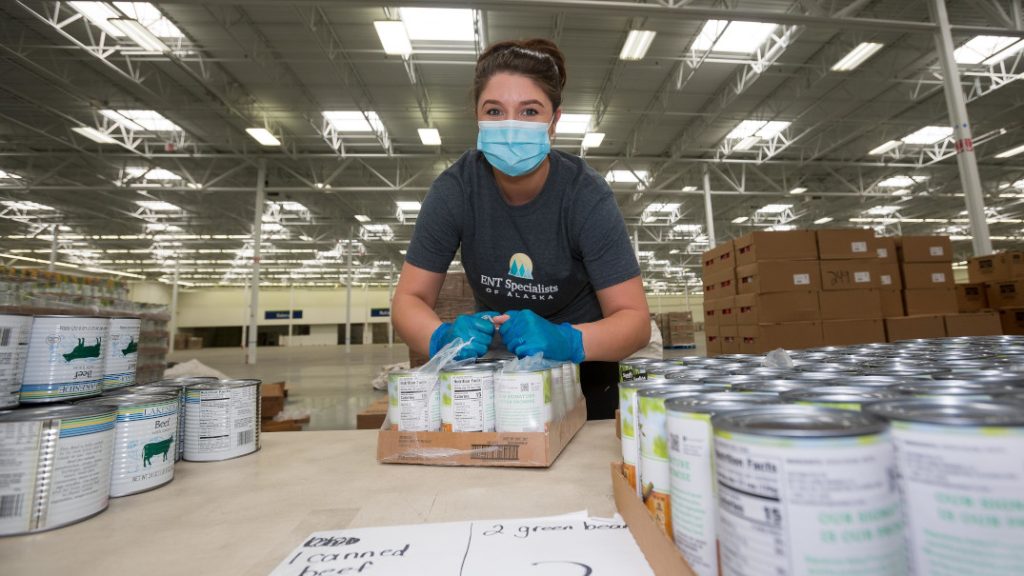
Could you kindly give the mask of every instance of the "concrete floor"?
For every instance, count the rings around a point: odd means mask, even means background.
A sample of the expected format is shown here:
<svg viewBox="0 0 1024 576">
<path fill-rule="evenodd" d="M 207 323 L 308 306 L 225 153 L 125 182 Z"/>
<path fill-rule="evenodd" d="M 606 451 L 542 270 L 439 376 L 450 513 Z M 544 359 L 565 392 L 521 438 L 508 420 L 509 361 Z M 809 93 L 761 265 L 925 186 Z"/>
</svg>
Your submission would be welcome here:
<svg viewBox="0 0 1024 576">
<path fill-rule="evenodd" d="M 390 348 L 385 344 L 353 345 L 351 351 L 346 354 L 344 346 L 302 347 L 260 347 L 257 365 L 245 365 L 245 352 L 239 348 L 216 348 L 180 351 L 168 356 L 170 362 L 182 362 L 195 359 L 233 378 L 257 378 L 267 382 L 286 381 L 289 393 L 286 410 L 311 416 L 306 430 L 355 429 L 357 413 L 376 400 L 386 398 L 386 393 L 374 390 L 370 383 L 384 365 L 408 361 L 408 348 L 403 344 L 396 344 Z M 664 350 L 665 359 L 705 353 L 703 334 L 698 334 L 698 350 Z"/>
</svg>

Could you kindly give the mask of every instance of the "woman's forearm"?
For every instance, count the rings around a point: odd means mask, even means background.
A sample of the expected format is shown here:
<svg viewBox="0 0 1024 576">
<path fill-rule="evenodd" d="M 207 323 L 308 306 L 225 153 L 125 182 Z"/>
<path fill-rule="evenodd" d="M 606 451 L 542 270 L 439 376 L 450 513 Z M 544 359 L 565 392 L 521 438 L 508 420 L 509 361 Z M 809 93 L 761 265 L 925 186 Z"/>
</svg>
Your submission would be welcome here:
<svg viewBox="0 0 1024 576">
<path fill-rule="evenodd" d="M 599 321 L 573 326 L 582 332 L 585 357 L 586 361 L 618 361 L 625 358 L 647 345 L 650 339 L 650 323 L 649 314 L 644 311 L 628 309 L 622 309 Z"/>
<path fill-rule="evenodd" d="M 430 339 L 433 333 L 442 322 L 434 311 L 431 306 L 415 295 L 411 294 L 397 294 L 393 297 L 391 314 L 393 324 L 399 335 L 412 351 L 425 356 L 429 354 Z"/>
</svg>

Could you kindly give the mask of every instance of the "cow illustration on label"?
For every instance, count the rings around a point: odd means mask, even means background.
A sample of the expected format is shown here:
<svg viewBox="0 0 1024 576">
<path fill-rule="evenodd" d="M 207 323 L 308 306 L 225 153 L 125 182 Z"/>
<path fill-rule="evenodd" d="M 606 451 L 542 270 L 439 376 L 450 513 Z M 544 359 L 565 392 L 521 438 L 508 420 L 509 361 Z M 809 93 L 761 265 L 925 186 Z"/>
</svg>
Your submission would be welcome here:
<svg viewBox="0 0 1024 576">
<path fill-rule="evenodd" d="M 101 338 L 97 337 L 94 345 L 86 347 L 84 338 L 79 338 L 78 343 L 71 352 L 63 355 L 66 362 L 70 362 L 77 359 L 100 358 Z"/>
<path fill-rule="evenodd" d="M 122 356 L 127 356 L 131 354 L 137 353 L 138 349 L 138 345 L 134 338 L 135 337 L 131 337 L 130 341 L 126 347 L 121 350 Z"/>
<path fill-rule="evenodd" d="M 165 462 L 167 461 L 167 456 L 173 441 L 173 436 L 158 442 L 148 443 L 144 445 L 143 456 L 143 467 L 150 466 L 152 457 L 162 455 Z"/>
</svg>

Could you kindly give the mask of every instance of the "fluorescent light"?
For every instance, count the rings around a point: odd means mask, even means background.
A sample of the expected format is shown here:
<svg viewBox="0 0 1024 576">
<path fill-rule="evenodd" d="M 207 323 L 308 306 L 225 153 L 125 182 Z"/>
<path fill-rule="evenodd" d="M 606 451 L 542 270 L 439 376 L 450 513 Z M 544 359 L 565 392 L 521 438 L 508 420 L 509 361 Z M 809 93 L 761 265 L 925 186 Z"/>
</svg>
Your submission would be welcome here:
<svg viewBox="0 0 1024 576">
<path fill-rule="evenodd" d="M 123 13 L 129 17 L 139 21 L 151 32 L 159 38 L 185 38 L 178 28 L 160 12 L 159 8 L 148 2 L 114 2 L 113 4 Z"/>
<path fill-rule="evenodd" d="M 141 177 L 143 180 L 154 181 L 162 181 L 181 180 L 181 176 L 162 168 L 154 168 L 150 169 L 145 167 L 126 167 L 125 172 L 126 178 L 137 178 Z"/>
<path fill-rule="evenodd" d="M 120 14 L 105 2 L 83 1 L 71 1 L 66 3 L 80 13 L 87 19 L 102 30 L 108 35 L 114 37 L 121 37 L 125 35 L 121 30 L 109 22 L 109 20 L 120 18 Z"/>
<path fill-rule="evenodd" d="M 792 123 L 788 121 L 777 121 L 743 120 L 726 135 L 726 139 L 740 141 L 732 146 L 732 149 L 741 151 L 750 149 L 753 146 L 761 139 L 771 139 L 787 128 Z"/>
<path fill-rule="evenodd" d="M 953 133 L 953 128 L 944 126 L 926 126 L 900 139 L 906 144 L 923 145 L 931 145 L 950 137 Z"/>
<path fill-rule="evenodd" d="M 172 204 L 164 201 L 148 200 L 142 200 L 134 202 L 141 207 L 152 211 L 171 212 L 177 212 L 181 210 L 178 206 Z"/>
<path fill-rule="evenodd" d="M 878 187 L 899 188 L 911 187 L 921 182 L 928 180 L 928 176 L 921 175 L 917 176 L 900 175 L 896 175 L 880 181 L 877 185 Z"/>
<path fill-rule="evenodd" d="M 749 136 L 744 138 L 733 146 L 733 150 L 742 151 L 748 150 L 756 144 L 760 139 L 755 136 Z"/>
<path fill-rule="evenodd" d="M 687 185 L 689 186 L 685 186 L 680 190 L 683 192 L 692 192 L 697 191 L 697 187 L 695 186 Z"/>
<path fill-rule="evenodd" d="M 117 141 L 105 134 L 91 127 L 86 127 L 75 127 L 71 130 L 95 142 L 103 144 L 116 144 Z"/>
<path fill-rule="evenodd" d="M 715 20 L 709 20 L 704 25 L 692 45 L 692 50 L 747 54 L 753 54 L 762 46 L 776 28 L 778 24 L 755 22 Z"/>
<path fill-rule="evenodd" d="M 758 209 L 757 212 L 763 214 L 780 214 L 792 208 L 792 204 L 768 204 Z"/>
<path fill-rule="evenodd" d="M 128 18 L 109 19 L 108 21 L 122 31 L 129 38 L 144 50 L 151 52 L 163 53 L 167 52 L 171 49 L 139 21 Z"/>
<path fill-rule="evenodd" d="M 911 194 L 911 190 L 907 188 L 903 188 L 895 190 L 891 193 L 894 196 L 906 196 Z"/>
<path fill-rule="evenodd" d="M 644 30 L 631 30 L 620 52 L 619 57 L 622 60 L 633 61 L 642 60 L 645 56 L 656 35 L 656 31 Z"/>
<path fill-rule="evenodd" d="M 869 155 L 880 155 L 885 153 L 897 147 L 902 143 L 898 140 L 891 140 L 869 151 Z"/>
<path fill-rule="evenodd" d="M 246 132 L 261 145 L 270 147 L 273 146 L 280 146 L 281 144 L 279 140 L 270 132 L 264 128 L 247 128 Z"/>
<path fill-rule="evenodd" d="M 556 133 L 565 134 L 584 134 L 588 131 L 591 119 L 591 114 L 574 114 L 562 113 L 556 125 Z"/>
<path fill-rule="evenodd" d="M 379 117 L 374 111 L 367 112 L 365 117 L 361 111 L 326 111 L 322 113 L 325 119 L 339 132 L 373 132 L 373 128 L 372 123 L 380 123 Z"/>
<path fill-rule="evenodd" d="M 370 222 L 371 220 L 368 216 L 359 214 L 358 214 L 353 217 L 359 222 L 362 223 Z"/>
<path fill-rule="evenodd" d="M 863 212 L 866 214 L 871 215 L 884 216 L 888 216 L 899 212 L 900 206 L 884 205 L 882 206 L 875 206 Z"/>
<path fill-rule="evenodd" d="M 819 225 L 826 224 L 832 222 L 834 219 L 830 217 L 825 217 L 817 219 L 813 222 L 814 224 Z"/>
<path fill-rule="evenodd" d="M 467 9 L 416 8 L 399 8 L 400 17 L 406 28 L 408 36 L 412 41 L 452 41 L 471 42 L 475 41 L 475 32 L 473 10 Z"/>
<path fill-rule="evenodd" d="M 30 201 L 0 201 L 0 205 L 21 211 L 56 211 L 56 209 L 52 207 L 34 202 Z"/>
<path fill-rule="evenodd" d="M 442 143 L 441 137 L 438 130 L 434 128 L 421 128 L 417 130 L 422 144 L 430 146 L 440 146 Z"/>
<path fill-rule="evenodd" d="M 802 187 L 796 187 L 790 190 L 789 193 L 794 195 L 801 194 L 805 193 L 808 189 L 805 187 L 800 186 Z"/>
<path fill-rule="evenodd" d="M 605 137 L 605 133 L 595 132 L 587 132 L 583 139 L 582 146 L 584 149 L 595 148 L 601 145 Z"/>
<path fill-rule="evenodd" d="M 992 65 L 1014 54 L 1024 48 L 1024 44 L 1017 37 L 979 35 L 975 37 L 954 51 L 954 58 L 957 63 L 970 65 L 979 64 Z"/>
<path fill-rule="evenodd" d="M 831 71 L 850 71 L 855 69 L 883 47 L 883 44 L 872 42 L 862 42 L 832 66 Z"/>
<path fill-rule="evenodd" d="M 635 170 L 637 171 L 615 169 L 607 172 L 605 177 L 608 182 L 613 184 L 620 183 L 629 183 L 644 184 L 648 182 L 649 178 L 649 173 L 645 170 Z"/>
<path fill-rule="evenodd" d="M 0 179 L 13 179 L 18 180 L 23 179 L 19 175 L 1 170 L 0 171 Z"/>
<path fill-rule="evenodd" d="M 418 212 L 421 208 L 421 203 L 417 201 L 396 201 L 396 205 L 398 209 L 404 212 Z"/>
<path fill-rule="evenodd" d="M 764 139 L 769 139 L 777 135 L 787 128 L 792 123 L 788 121 L 768 121 L 757 131 L 755 135 Z"/>
<path fill-rule="evenodd" d="M 163 131 L 180 131 L 181 128 L 154 110 L 140 110 L 119 109 L 115 110 L 99 110 L 100 114 L 119 124 L 136 131 L 146 130 L 158 132 Z"/>
<path fill-rule="evenodd" d="M 759 129 L 763 127 L 765 123 L 764 121 L 750 120 L 743 120 L 726 135 L 726 139 L 743 139 L 754 135 Z"/>
<path fill-rule="evenodd" d="M 734 218 L 731 223 L 737 224 L 741 224 L 749 220 L 749 217 L 745 216 L 739 216 L 741 217 Z"/>
<path fill-rule="evenodd" d="M 697 224 L 681 224 L 673 226 L 673 231 L 678 232 L 690 232 L 692 233 L 701 231 L 703 225 Z"/>
<path fill-rule="evenodd" d="M 768 231 L 791 231 L 796 229 L 795 225 L 789 224 L 777 224 L 767 228 Z"/>
<path fill-rule="evenodd" d="M 671 213 L 676 211 L 680 208 L 680 203 L 650 203 L 644 210 L 644 212 L 652 212 Z"/>
<path fill-rule="evenodd" d="M 1022 145 L 1006 150 L 996 155 L 995 158 L 1001 158 L 999 159 L 1008 158 L 1017 155 L 1024 152 L 1024 143 Z"/>
<path fill-rule="evenodd" d="M 412 54 L 413 50 L 406 26 L 402 21 L 375 21 L 374 26 L 386 54 L 407 57 Z"/>
<path fill-rule="evenodd" d="M 140 125 L 122 115 L 119 111 L 111 110 L 100 110 L 99 113 L 116 123 L 130 130 L 137 131 L 144 131 L 145 129 Z"/>
<path fill-rule="evenodd" d="M 278 203 L 282 210 L 290 212 L 301 213 L 310 211 L 302 204 L 298 202 L 292 201 L 284 201 L 279 203 Z"/>
</svg>

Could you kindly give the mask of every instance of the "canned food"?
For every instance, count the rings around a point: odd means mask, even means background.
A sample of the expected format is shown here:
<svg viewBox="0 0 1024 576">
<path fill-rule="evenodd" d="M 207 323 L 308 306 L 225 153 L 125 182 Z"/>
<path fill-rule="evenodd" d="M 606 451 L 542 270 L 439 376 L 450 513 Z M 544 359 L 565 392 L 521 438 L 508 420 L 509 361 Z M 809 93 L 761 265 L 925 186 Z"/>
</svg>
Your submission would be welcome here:
<svg viewBox="0 0 1024 576">
<path fill-rule="evenodd" d="M 619 362 L 619 382 L 626 382 L 636 380 L 647 380 L 647 375 L 646 366 L 656 361 L 646 358 L 633 358 L 624 360 Z"/>
<path fill-rule="evenodd" d="M 669 373 L 687 373 L 691 371 L 675 363 L 655 360 L 645 365 L 647 380 L 661 379 L 665 379 Z"/>
<path fill-rule="evenodd" d="M 0 478 L 0 535 L 24 534 L 57 528 L 86 519 L 106 509 L 109 499 L 116 408 L 109 406 L 64 406 L 33 407 L 0 412 L 0 445 L 3 455 L 3 473 Z"/>
<path fill-rule="evenodd" d="M 638 390 L 651 386 L 658 386 L 658 381 L 634 380 L 635 381 L 620 382 L 618 386 L 619 392 L 619 419 L 623 464 L 623 473 L 632 488 L 639 494 L 637 477 L 639 454 L 639 446 L 637 434 L 638 420 L 638 411 L 636 399 L 636 394 Z"/>
<path fill-rule="evenodd" d="M 260 380 L 247 380 L 228 380 L 202 383 L 186 388 L 186 418 L 184 459 L 190 461 L 220 461 L 251 454 L 260 448 Z"/>
<path fill-rule="evenodd" d="M 725 412 L 713 416 L 719 507 L 719 538 L 723 573 L 732 574 L 804 575 L 809 574 L 906 574 L 906 563 L 899 493 L 893 481 L 895 457 L 886 421 L 866 413 L 807 406 L 781 405 Z"/>
<path fill-rule="evenodd" d="M 890 420 L 898 461 L 898 477 L 906 508 L 906 532 L 910 550 L 912 574 L 918 575 L 959 573 L 992 576 L 1024 573 L 1024 557 L 1021 553 L 1024 504 L 1024 406 L 948 398 L 921 398 L 885 401 L 865 406 L 865 412 Z"/>
<path fill-rule="evenodd" d="M 186 398 L 185 390 L 193 386 L 203 383 L 218 382 L 219 379 L 212 377 L 188 377 L 186 378 L 166 379 L 147 384 L 140 384 L 128 389 L 132 392 L 145 393 L 172 393 L 176 390 L 179 397 L 179 408 L 177 416 L 177 422 L 178 426 L 176 438 L 176 450 L 175 461 L 184 459 L 186 412 L 185 402 Z"/>
<path fill-rule="evenodd" d="M 111 318 L 109 322 L 109 335 L 105 352 L 103 390 L 114 389 L 134 385 L 136 380 L 136 376 L 139 340 L 141 328 L 141 318 Z"/>
<path fill-rule="evenodd" d="M 417 432 L 428 431 L 439 431 L 441 426 L 440 406 L 441 402 L 439 381 L 438 377 L 414 370 L 401 370 L 388 373 L 388 392 L 389 400 L 388 419 L 392 430 Z"/>
<path fill-rule="evenodd" d="M 911 396 L 956 396 L 975 397 L 979 399 L 989 398 L 994 394 L 1023 390 L 1019 386 L 994 382 L 977 382 L 961 380 L 937 380 L 935 381 L 924 381 L 917 383 L 903 384 L 896 386 L 896 390 Z"/>
<path fill-rule="evenodd" d="M 898 398 L 906 396 L 895 390 L 875 387 L 853 386 L 823 386 L 814 388 L 795 390 L 783 393 L 779 396 L 784 401 L 802 405 L 818 406 L 837 409 L 860 411 L 864 404 L 890 399 Z"/>
<path fill-rule="evenodd" d="M 99 317 L 48 316 L 36 316 L 33 321 L 24 375 L 19 399 L 23 403 L 44 403 L 66 401 L 99 395 L 102 391 L 105 344 L 108 338 L 109 318 Z"/>
<path fill-rule="evenodd" d="M 485 364 L 472 364 L 441 371 L 439 375 L 441 390 L 441 403 L 440 408 L 441 430 L 449 432 L 493 432 L 495 428 L 494 379 L 494 366 Z"/>
<path fill-rule="evenodd" d="M 741 394 L 721 392 L 674 398 L 665 401 L 671 476 L 670 483 L 670 516 L 672 520 L 673 540 L 695 573 L 700 576 L 717 576 L 719 572 L 716 522 L 717 492 L 714 458 L 714 436 L 710 418 L 714 414 L 732 410 L 749 408 L 758 405 L 780 403 L 778 395 L 770 393 L 753 393 Z"/>
<path fill-rule="evenodd" d="M 77 405 L 114 405 L 117 409 L 110 490 L 110 497 L 121 497 L 153 489 L 168 483 L 173 479 L 176 448 L 177 415 L 179 406 L 179 394 L 169 395 L 127 394 L 82 400 Z"/>
<path fill-rule="evenodd" d="M 737 392 L 771 392 L 779 394 L 793 390 L 804 389 L 820 386 L 820 382 L 816 381 L 784 380 L 766 380 L 737 384 L 729 390 Z"/>
<path fill-rule="evenodd" d="M 495 428 L 497 432 L 545 432 L 553 417 L 551 370 L 514 370 L 504 369 L 495 373 Z"/>
<path fill-rule="evenodd" d="M 567 408 L 564 389 L 563 372 L 562 368 L 560 364 L 551 364 L 548 369 L 550 373 L 551 389 L 552 420 L 560 420 L 564 418 Z"/>
<path fill-rule="evenodd" d="M 0 314 L 0 408 L 16 407 L 19 403 L 19 393 L 23 379 L 30 335 L 33 319 L 31 315 L 6 314 Z"/>
</svg>

